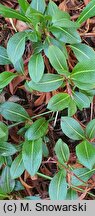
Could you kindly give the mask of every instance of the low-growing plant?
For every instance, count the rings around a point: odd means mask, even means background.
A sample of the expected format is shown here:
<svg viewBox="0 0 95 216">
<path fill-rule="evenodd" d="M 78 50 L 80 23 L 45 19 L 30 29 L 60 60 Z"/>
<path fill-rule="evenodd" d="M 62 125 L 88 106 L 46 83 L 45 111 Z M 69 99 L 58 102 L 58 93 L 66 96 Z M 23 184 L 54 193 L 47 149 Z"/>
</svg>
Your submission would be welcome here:
<svg viewBox="0 0 95 216">
<path fill-rule="evenodd" d="M 33 0 L 30 4 L 25 0 L 18 0 L 19 6 L 19 11 L 6 7 L 0 4 L 0 14 L 4 17 L 21 20 L 26 23 L 27 29 L 21 32 L 16 32 L 9 40 L 7 44 L 7 48 L 0 46 L 0 65 L 12 65 L 15 72 L 5 71 L 0 74 L 0 92 L 2 93 L 4 88 L 14 79 L 18 77 L 23 77 L 24 83 L 24 87 L 32 94 L 36 91 L 48 93 L 50 91 L 52 96 L 48 102 L 47 111 L 41 114 L 35 115 L 31 117 L 23 106 L 17 103 L 9 101 L 2 102 L 0 105 L 0 113 L 5 123 L 0 122 L 0 165 L 1 169 L 0 186 L 0 199 L 9 198 L 14 197 L 14 191 L 23 190 L 23 186 L 18 179 L 23 173 L 25 170 L 32 176 L 38 175 L 43 178 L 50 180 L 49 190 L 49 196 L 51 200 L 77 199 L 80 193 L 85 193 L 85 189 L 89 195 L 95 197 L 90 191 L 92 187 L 89 180 L 95 173 L 95 119 L 91 120 L 87 125 L 83 125 L 76 117 L 77 110 L 81 111 L 85 108 L 90 108 L 95 92 L 95 50 L 82 42 L 78 29 L 84 21 L 95 15 L 95 0 L 92 0 L 83 10 L 78 18 L 75 22 L 71 21 L 70 15 L 67 12 L 61 11 L 55 3 L 51 1 L 46 5 L 45 0 Z M 48 139 L 48 131 L 53 120 L 56 125 L 56 119 L 59 112 L 61 116 L 61 129 L 66 136 L 77 143 L 75 151 L 76 157 L 76 164 L 71 163 L 70 158 L 70 150 L 68 145 L 60 138 L 58 139 L 54 148 L 55 154 L 52 162 L 56 164 L 57 172 L 50 177 L 40 172 L 40 167 L 44 157 L 48 158 L 49 154 L 46 139 Z M 18 130 L 18 135 L 22 138 L 18 145 L 8 142 L 9 129 L 18 125 L 22 125 Z M 31 43 L 32 49 L 32 53 L 28 61 L 28 75 L 25 74 L 24 69 L 24 62 L 23 58 L 26 47 L 27 46 L 26 41 Z M 72 50 L 76 58 L 75 64 L 72 71 L 69 66 L 69 58 L 68 49 Z M 47 67 L 45 59 L 47 59 L 49 66 L 53 68 L 53 72 Z M 56 114 L 53 119 L 51 113 Z M 28 197 L 25 199 L 33 199 L 33 197 Z M 44 116 L 48 114 L 46 119 Z"/>
</svg>

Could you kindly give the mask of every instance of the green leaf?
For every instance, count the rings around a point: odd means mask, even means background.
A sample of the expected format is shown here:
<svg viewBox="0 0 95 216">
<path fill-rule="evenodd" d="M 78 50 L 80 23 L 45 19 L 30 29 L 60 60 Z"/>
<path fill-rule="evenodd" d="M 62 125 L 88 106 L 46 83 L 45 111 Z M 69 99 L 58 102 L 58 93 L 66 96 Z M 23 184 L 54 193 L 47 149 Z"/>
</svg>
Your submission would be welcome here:
<svg viewBox="0 0 95 216">
<path fill-rule="evenodd" d="M 36 83 L 32 81 L 31 80 L 28 84 L 29 88 L 31 88 L 38 91 L 45 92 L 49 92 L 57 89 L 62 85 L 63 81 L 63 77 L 59 76 L 61 75 L 53 74 L 44 74 L 41 80 L 37 83 Z"/>
<path fill-rule="evenodd" d="M 85 61 L 85 63 L 83 62 L 78 63 L 74 68 L 71 74 L 71 76 L 70 76 L 75 85 L 77 86 L 77 83 L 86 83 L 88 86 L 89 82 L 91 85 L 95 83 L 95 63 L 92 59 L 90 60 Z"/>
<path fill-rule="evenodd" d="M 62 139 L 59 139 L 56 144 L 55 147 L 55 152 L 59 162 L 62 164 L 66 163 L 67 162 L 68 162 L 70 156 L 70 152 L 67 144 L 62 141 Z"/>
<path fill-rule="evenodd" d="M 83 141 L 83 142 L 78 145 L 77 144 L 76 150 L 76 154 L 78 158 L 78 159 L 80 162 L 80 163 L 86 167 L 91 170 L 95 163 L 95 147 L 90 143 L 86 140 Z"/>
<path fill-rule="evenodd" d="M 10 59 L 13 64 L 14 64 L 19 60 L 20 60 L 24 52 L 25 48 L 25 44 L 26 32 L 19 32 L 15 34 L 9 39 L 7 46 L 7 52 Z"/>
<path fill-rule="evenodd" d="M 5 200 L 5 199 L 10 197 L 5 193 L 4 194 L 1 188 L 0 191 L 0 200 Z"/>
<path fill-rule="evenodd" d="M 64 18 L 62 17 L 70 19 L 70 15 L 66 12 L 61 11 L 56 4 L 52 1 L 50 1 L 47 7 L 46 14 L 50 15 L 51 17 L 52 15 L 52 22 L 56 20 L 57 19 L 58 20 L 60 18 Z"/>
<path fill-rule="evenodd" d="M 77 109 L 74 99 L 70 98 L 68 109 L 68 116 L 72 116 L 76 113 Z"/>
<path fill-rule="evenodd" d="M 39 12 L 31 7 L 31 5 L 30 5 L 27 10 L 25 15 L 27 15 L 25 16 L 31 20 L 31 24 L 35 27 L 36 30 L 38 30 L 37 27 L 38 29 L 38 25 L 41 21 L 42 23 L 44 19 L 44 15 L 40 12 Z M 40 32 L 39 31 L 39 33 L 40 33 Z"/>
<path fill-rule="evenodd" d="M 20 191 L 25 189 L 23 185 L 22 185 L 20 181 L 16 180 L 15 179 L 15 184 L 14 191 Z"/>
<path fill-rule="evenodd" d="M 79 186 L 85 184 L 81 181 L 87 182 L 88 180 L 88 178 L 89 180 L 94 173 L 95 175 L 95 169 L 91 170 L 90 170 L 86 168 L 76 168 L 78 169 L 74 169 L 73 172 L 77 177 L 76 178 L 73 174 L 72 176 L 71 183 L 76 186 Z M 81 180 L 79 180 L 80 177 Z"/>
<path fill-rule="evenodd" d="M 47 147 L 46 143 L 43 143 L 42 148 L 43 155 L 44 157 L 48 157 L 49 155 L 49 151 Z"/>
<path fill-rule="evenodd" d="M 34 44 L 37 42 L 41 45 L 41 41 L 40 44 L 38 41 L 38 37 L 36 32 L 35 31 L 27 30 L 26 33 L 27 31 L 27 36 L 28 40 L 33 41 L 31 42 L 36 42 Z M 33 48 L 33 54 L 34 52 L 34 46 Z"/>
<path fill-rule="evenodd" d="M 24 63 L 22 58 L 18 60 L 14 65 L 14 67 L 19 74 L 23 74 L 24 76 Z"/>
<path fill-rule="evenodd" d="M 26 169 L 32 177 L 33 176 L 34 176 L 38 170 L 41 164 L 42 158 L 42 141 L 40 138 L 39 140 L 31 141 L 25 141 L 23 145 L 22 155 L 23 159 L 24 165 Z"/>
<path fill-rule="evenodd" d="M 80 125 L 74 118 L 68 117 L 62 117 L 61 120 L 61 127 L 64 134 L 70 138 L 74 140 L 80 140 L 84 139 L 84 131 Z"/>
<path fill-rule="evenodd" d="M 31 22 L 31 20 L 30 20 L 24 15 L 13 9 L 7 7 L 1 4 L 0 5 L 0 15 L 4 16 L 2 17 L 13 18 L 24 21 L 25 22 Z"/>
<path fill-rule="evenodd" d="M 65 170 L 62 170 L 58 172 L 53 178 L 50 183 L 49 188 L 49 195 L 51 200 L 65 200 L 67 192 L 67 186 L 65 174 L 67 174 L 63 171 Z"/>
<path fill-rule="evenodd" d="M 9 156 L 14 155 L 17 151 L 15 147 L 11 144 L 7 142 L 1 142 L 0 140 L 0 156 Z"/>
<path fill-rule="evenodd" d="M 8 166 L 10 167 L 12 163 L 12 157 L 10 156 L 6 156 L 8 157 L 4 157 L 4 163 Z"/>
<path fill-rule="evenodd" d="M 86 61 L 90 59 L 95 59 L 95 51 L 93 50 L 94 49 L 89 46 L 85 44 L 81 44 L 83 43 L 79 44 L 81 43 L 77 44 L 71 45 L 70 46 L 72 49 L 74 53 L 78 60 L 79 61 L 84 63 L 84 61 Z"/>
<path fill-rule="evenodd" d="M 65 55 L 64 54 L 57 46 L 52 45 L 52 46 L 49 47 L 48 53 L 48 57 L 50 62 L 55 69 L 59 74 L 68 75 L 68 73 L 69 75 L 68 68 Z"/>
<path fill-rule="evenodd" d="M 67 28 L 63 27 L 65 28 L 59 26 L 55 27 L 56 26 L 51 26 L 49 29 L 56 38 L 61 41 L 66 43 L 73 44 L 80 43 L 81 41 L 80 37 L 78 33 L 75 28 Z"/>
<path fill-rule="evenodd" d="M 50 44 L 55 46 L 59 48 L 62 52 L 63 53 L 64 53 L 66 59 L 68 59 L 68 55 L 67 50 L 65 45 L 66 44 L 61 41 L 56 40 L 56 39 L 49 36 L 47 36 L 44 42 L 44 51 L 47 57 L 48 57 L 48 53 Z"/>
<path fill-rule="evenodd" d="M 20 177 L 24 171 L 25 170 L 23 161 L 22 157 L 22 153 L 20 153 L 15 159 L 12 163 L 10 170 L 11 175 L 12 179 L 14 179 Z"/>
<path fill-rule="evenodd" d="M 41 1 L 37 0 L 32 0 L 32 3 L 29 5 L 36 10 L 42 12 L 40 13 L 44 13 L 46 5 L 45 2 L 45 0 L 39 0 Z"/>
<path fill-rule="evenodd" d="M 43 49 L 43 43 L 41 42 L 35 42 L 37 43 L 33 43 L 33 50 L 34 54 L 36 54 L 40 53 Z"/>
<path fill-rule="evenodd" d="M 81 24 L 86 20 L 91 17 L 95 16 L 95 0 L 93 0 L 88 3 L 90 4 L 87 4 L 87 5 L 81 13 L 77 20 L 77 22 Z"/>
<path fill-rule="evenodd" d="M 81 91 L 89 97 L 91 97 L 95 95 L 95 89 L 90 89 L 92 90 L 83 90 Z"/>
<path fill-rule="evenodd" d="M 0 121 L 0 141 L 3 141 L 1 142 L 6 141 L 7 141 L 8 137 L 8 128 L 4 123 Z"/>
<path fill-rule="evenodd" d="M 2 188 L 3 193 L 11 193 L 13 190 L 15 186 L 15 180 L 12 180 L 11 177 L 10 172 L 10 168 L 6 166 L 3 170 L 0 178 L 0 191 Z"/>
<path fill-rule="evenodd" d="M 4 157 L 2 156 L 0 156 L 0 170 L 2 166 L 5 162 Z"/>
<path fill-rule="evenodd" d="M 47 8 L 46 13 L 47 14 L 52 16 L 56 14 L 55 13 L 59 12 L 59 10 L 57 6 L 53 1 L 49 1 Z"/>
<path fill-rule="evenodd" d="M 7 51 L 4 47 L 0 46 L 0 65 L 6 65 L 11 63 L 7 54 Z"/>
<path fill-rule="evenodd" d="M 48 123 L 44 117 L 42 118 L 41 118 L 35 121 L 29 128 L 26 132 L 25 134 L 25 138 L 28 140 L 35 140 L 39 138 L 40 138 L 46 134 L 48 127 Z"/>
<path fill-rule="evenodd" d="M 16 77 L 17 77 L 17 74 L 15 74 L 10 72 L 4 71 L 6 72 L 2 72 L 0 75 L 0 89 L 4 88 L 6 86 Z"/>
<path fill-rule="evenodd" d="M 95 119 L 91 120 L 87 125 L 86 130 L 86 136 L 90 139 L 91 139 L 95 138 Z"/>
<path fill-rule="evenodd" d="M 66 12 L 61 10 L 57 7 L 57 10 L 55 10 L 55 13 L 51 13 L 52 19 L 52 24 L 53 22 L 54 26 L 57 21 L 59 25 L 58 25 L 59 27 L 60 23 L 62 24 L 64 19 L 66 19 L 68 21 L 69 20 L 70 22 L 70 17 L 69 13 Z M 78 23 L 77 27 L 79 25 Z M 60 21 L 60 22 L 59 23 L 59 21 Z M 65 26 L 64 25 L 64 27 L 65 27 Z"/>
<path fill-rule="evenodd" d="M 56 26 L 60 27 L 71 28 L 75 28 L 76 29 L 80 27 L 80 25 L 76 22 L 70 21 L 70 19 L 69 18 L 64 16 L 64 12 L 63 11 L 63 16 L 58 14 L 59 13 L 55 13 L 55 17 L 54 15 L 52 19 L 53 25 L 53 26 L 58 27 Z"/>
<path fill-rule="evenodd" d="M 25 13 L 27 9 L 29 6 L 29 4 L 27 0 L 23 0 L 22 2 L 22 0 L 18 0 L 18 2 L 23 12 Z"/>
<path fill-rule="evenodd" d="M 74 190 L 71 188 L 69 188 L 67 192 L 66 200 L 77 200 L 78 198 L 78 193 Z"/>
<path fill-rule="evenodd" d="M 73 92 L 73 94 L 74 100 L 79 109 L 82 110 L 84 108 L 89 108 L 90 106 L 90 101 L 88 97 L 84 94 L 80 92 Z"/>
<path fill-rule="evenodd" d="M 18 122 L 22 121 L 21 122 L 28 120 L 29 120 L 29 116 L 25 109 L 20 105 L 13 102 L 6 102 L 0 105 L 0 114 L 7 120 Z"/>
<path fill-rule="evenodd" d="M 49 100 L 49 102 L 47 108 L 53 111 L 59 111 L 64 109 L 68 107 L 69 105 L 70 95 L 66 93 L 59 93 L 55 95 Z"/>
<path fill-rule="evenodd" d="M 43 75 L 44 71 L 44 63 L 42 55 L 39 53 L 40 54 L 32 55 L 32 57 L 30 59 L 28 67 L 29 69 L 29 74 L 33 81 L 34 82 L 39 82 L 41 79 Z"/>
<path fill-rule="evenodd" d="M 79 89 L 84 90 L 93 90 L 94 87 L 95 89 L 95 82 L 93 83 L 92 81 L 91 84 L 89 79 L 88 83 L 84 82 L 80 81 L 82 82 L 78 81 L 77 76 L 75 81 L 74 79 L 75 86 L 76 85 Z M 81 73 L 81 75 L 82 75 L 82 74 Z M 84 75 L 84 74 L 83 73 L 83 75 Z M 86 77 L 86 76 L 85 75 L 85 77 Z"/>
</svg>

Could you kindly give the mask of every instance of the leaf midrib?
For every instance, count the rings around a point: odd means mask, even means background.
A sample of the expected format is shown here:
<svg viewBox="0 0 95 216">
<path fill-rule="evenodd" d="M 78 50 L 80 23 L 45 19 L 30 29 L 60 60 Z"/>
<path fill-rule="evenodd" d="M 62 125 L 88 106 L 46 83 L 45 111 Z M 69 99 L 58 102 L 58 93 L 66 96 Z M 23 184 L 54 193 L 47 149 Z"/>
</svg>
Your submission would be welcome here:
<svg viewBox="0 0 95 216">
<path fill-rule="evenodd" d="M 78 22 L 82 22 L 80 21 L 83 20 L 86 15 L 95 7 L 95 6 L 94 4 L 93 7 L 89 9 L 90 10 L 86 12 L 78 21 Z"/>
<path fill-rule="evenodd" d="M 67 121 L 63 120 L 62 119 L 63 123 L 65 121 L 66 124 L 77 134 L 83 139 L 85 138 L 80 134 L 79 135 L 78 131 L 76 131 L 70 124 L 69 125 Z"/>
<path fill-rule="evenodd" d="M 69 47 L 72 47 L 78 51 L 89 59 L 91 58 L 84 53 L 84 52 L 77 48 L 72 45 Z"/>
<path fill-rule="evenodd" d="M 28 120 L 31 120 L 29 118 L 19 113 L 15 112 L 11 110 L 6 109 L 6 111 L 9 111 L 7 112 L 12 113 L 19 116 L 23 117 Z"/>
<path fill-rule="evenodd" d="M 60 175 L 58 179 L 58 183 L 57 192 L 57 201 L 59 198 L 59 196 L 60 184 L 63 173 L 60 173 Z"/>
<path fill-rule="evenodd" d="M 55 106 L 59 104 L 63 101 L 70 97 L 69 94 L 68 96 L 62 99 L 54 104 L 52 105 Z"/>
</svg>

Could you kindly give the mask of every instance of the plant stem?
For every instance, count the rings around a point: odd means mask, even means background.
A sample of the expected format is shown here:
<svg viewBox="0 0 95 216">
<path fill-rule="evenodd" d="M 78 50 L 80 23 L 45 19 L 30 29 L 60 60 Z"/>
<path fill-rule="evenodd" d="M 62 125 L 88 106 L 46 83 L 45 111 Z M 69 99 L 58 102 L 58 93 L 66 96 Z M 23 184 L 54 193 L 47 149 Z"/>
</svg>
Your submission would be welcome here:
<svg viewBox="0 0 95 216">
<path fill-rule="evenodd" d="M 79 191 L 84 192 L 86 191 L 76 186 L 72 185 L 71 186 L 71 187 L 77 189 Z M 91 196 L 95 197 L 95 195 L 89 192 L 86 193 L 89 194 Z"/>
<path fill-rule="evenodd" d="M 44 115 L 54 112 L 52 111 L 48 111 L 34 116 L 32 117 L 30 118 L 33 119 Z"/>
<path fill-rule="evenodd" d="M 37 172 L 37 175 L 46 179 L 51 180 L 52 180 L 52 177 L 45 175 L 41 173 Z"/>
<path fill-rule="evenodd" d="M 52 111 L 48 111 L 34 116 L 32 117 L 30 117 L 32 118 L 27 120 L 31 121 L 31 120 L 44 115 L 54 112 Z M 8 129 L 12 129 L 11 128 L 16 126 L 24 122 L 18 122 L 16 123 L 15 123 L 11 125 L 8 126 Z M 53 120 L 53 119 L 52 118 L 52 120 Z"/>
<path fill-rule="evenodd" d="M 8 129 L 12 129 L 11 128 L 16 126 L 24 122 L 18 122 L 16 123 L 15 123 L 11 125 L 8 126 Z"/>
</svg>

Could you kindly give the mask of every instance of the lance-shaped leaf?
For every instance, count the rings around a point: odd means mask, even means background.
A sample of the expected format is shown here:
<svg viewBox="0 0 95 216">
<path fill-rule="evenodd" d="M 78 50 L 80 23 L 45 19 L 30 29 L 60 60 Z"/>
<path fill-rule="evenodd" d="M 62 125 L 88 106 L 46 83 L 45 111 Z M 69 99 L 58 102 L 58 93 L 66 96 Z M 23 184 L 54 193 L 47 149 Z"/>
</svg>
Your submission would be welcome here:
<svg viewBox="0 0 95 216">
<path fill-rule="evenodd" d="M 61 127 L 64 134 L 70 138 L 74 140 L 80 140 L 84 139 L 85 135 L 84 137 L 84 131 L 80 125 L 74 118 L 68 117 L 62 117 L 61 120 Z"/>
<path fill-rule="evenodd" d="M 2 72 L 0 75 L 0 89 L 4 88 L 6 86 L 16 77 L 17 77 L 17 74 L 15 74 L 10 72 L 4 71 L 6 72 Z"/>
<path fill-rule="evenodd" d="M 67 192 L 66 200 L 77 200 L 78 198 L 78 194 L 74 189 L 70 188 L 69 188 Z"/>
<path fill-rule="evenodd" d="M 57 6 L 53 1 L 49 1 L 49 3 L 47 7 L 46 14 L 54 16 L 52 15 L 55 15 L 55 13 L 59 12 L 59 8 Z"/>
<path fill-rule="evenodd" d="M 15 186 L 14 191 L 20 191 L 25 189 L 21 182 L 19 180 L 15 180 Z"/>
<path fill-rule="evenodd" d="M 9 156 L 14 155 L 17 151 L 18 150 L 14 147 L 16 146 L 14 146 L 10 143 L 6 142 L 1 142 L 0 140 L 0 156 Z"/>
<path fill-rule="evenodd" d="M 94 87 L 95 89 L 95 82 L 90 82 L 90 81 L 89 79 L 88 83 L 76 80 L 78 79 L 76 78 L 77 79 L 73 81 L 78 88 L 82 90 L 88 90 L 86 91 L 93 90 Z"/>
<path fill-rule="evenodd" d="M 14 65 L 14 67 L 19 74 L 23 74 L 24 76 L 24 63 L 22 58 L 18 60 Z"/>
<path fill-rule="evenodd" d="M 33 8 L 38 11 L 42 13 L 44 13 L 46 5 L 45 2 L 45 0 L 39 0 L 41 1 L 37 0 L 32 0 L 31 4 L 30 4 L 32 8 Z"/>
<path fill-rule="evenodd" d="M 70 78 L 71 76 L 72 81 L 77 85 L 77 83 L 80 83 L 78 82 L 89 84 L 89 83 L 91 84 L 95 83 L 95 61 L 94 61 L 91 59 L 86 61 L 84 62 L 86 63 L 82 62 L 78 63 L 74 68 L 72 72 Z"/>
<path fill-rule="evenodd" d="M 40 12 L 32 8 L 31 5 L 30 5 L 27 10 L 25 16 L 26 14 L 26 18 L 27 17 L 31 20 L 31 24 L 36 27 L 34 28 L 37 29 L 38 23 L 43 22 L 44 18 L 44 15 Z"/>
<path fill-rule="evenodd" d="M 91 170 L 90 170 L 86 168 L 77 168 L 73 170 L 73 173 L 77 176 L 72 175 L 71 182 L 73 185 L 78 186 L 82 185 L 88 181 L 91 177 L 94 173 L 95 175 L 95 169 Z"/>
<path fill-rule="evenodd" d="M 27 0 L 23 0 L 22 2 L 22 0 L 18 0 L 18 2 L 23 12 L 25 13 L 27 9 L 29 6 L 29 4 Z"/>
<path fill-rule="evenodd" d="M 81 24 L 86 20 L 89 18 L 94 16 L 95 14 L 95 0 L 91 0 L 93 1 L 90 1 L 89 5 L 88 3 L 87 5 L 81 13 L 79 17 L 78 18 L 77 22 Z"/>
<path fill-rule="evenodd" d="M 73 97 L 76 104 L 81 111 L 83 108 L 89 108 L 90 106 L 90 101 L 89 97 L 88 97 L 84 94 L 80 92 L 76 92 L 78 91 L 74 92 L 73 93 Z"/>
<path fill-rule="evenodd" d="M 68 28 L 75 28 L 75 29 L 79 28 L 80 25 L 76 22 L 69 21 L 71 20 L 67 17 L 69 16 L 67 16 L 66 17 L 67 13 L 66 14 L 64 17 L 64 13 L 63 11 L 63 16 L 57 13 L 54 14 L 56 15 L 52 17 L 53 26 L 56 26 L 54 27 L 58 26 Z"/>
<path fill-rule="evenodd" d="M 27 34 L 25 33 L 27 32 L 19 32 L 17 33 L 10 38 L 7 45 L 7 52 L 10 59 L 13 64 L 14 64 L 19 60 L 20 60 L 24 52 L 25 48 L 25 39 Z"/>
<path fill-rule="evenodd" d="M 56 46 L 53 45 L 49 47 L 48 52 L 48 57 L 52 65 L 57 71 L 59 74 L 69 75 L 67 74 L 69 74 L 67 65 L 66 58 L 63 52 Z"/>
<path fill-rule="evenodd" d="M 50 36 L 47 36 L 44 42 L 44 50 L 45 54 L 49 59 L 48 53 L 50 45 L 50 44 L 57 47 L 61 50 L 65 57 L 65 59 L 68 59 L 68 55 L 67 50 L 65 45 L 66 44 L 61 41 L 56 40 L 55 38 L 51 38 Z"/>
<path fill-rule="evenodd" d="M 74 44 L 82 42 L 81 41 L 80 36 L 79 35 L 75 28 L 67 28 L 63 27 L 65 28 L 59 26 L 55 27 L 56 26 L 51 26 L 50 29 L 49 29 L 56 38 L 66 43 Z"/>
<path fill-rule="evenodd" d="M 4 123 L 0 121 L 0 141 L 3 141 L 1 142 L 6 141 L 7 141 L 8 137 L 8 128 Z"/>
<path fill-rule="evenodd" d="M 7 120 L 18 122 L 23 121 L 21 122 L 28 120 L 29 120 L 29 116 L 25 109 L 20 105 L 13 102 L 6 102 L 0 105 L 0 114 Z"/>
<path fill-rule="evenodd" d="M 29 19 L 24 15 L 13 9 L 7 7 L 1 4 L 0 5 L 0 15 L 4 16 L 2 17 L 13 18 L 27 22 L 31 22 L 31 20 Z"/>
<path fill-rule="evenodd" d="M 0 182 L 0 190 L 2 190 L 2 192 L 8 194 L 6 193 L 11 193 L 13 190 L 15 186 L 15 180 L 12 179 L 10 173 L 10 169 L 7 165 L 3 170 L 1 175 Z"/>
<path fill-rule="evenodd" d="M 42 158 L 42 140 L 40 139 L 32 141 L 25 141 L 25 143 L 23 145 L 22 155 L 25 168 L 29 173 L 32 176 L 34 176 L 38 170 L 41 164 Z"/>
<path fill-rule="evenodd" d="M 64 200 L 66 198 L 67 192 L 67 187 L 66 178 L 66 174 L 64 170 L 62 170 L 58 172 L 53 178 L 50 183 L 49 188 L 49 195 L 51 200 Z"/>
<path fill-rule="evenodd" d="M 90 139 L 91 139 L 95 138 L 95 119 L 94 119 L 92 120 L 88 123 L 88 124 L 86 128 L 86 136 Z"/>
<path fill-rule="evenodd" d="M 14 179 L 20 177 L 24 171 L 25 170 L 23 161 L 22 157 L 22 153 L 20 153 L 14 160 L 12 163 L 10 171 L 12 179 Z"/>
<path fill-rule="evenodd" d="M 70 20 L 70 16 L 69 13 L 61 11 L 58 7 L 53 1 L 49 1 L 49 5 L 48 3 L 46 13 L 47 14 L 52 16 L 52 22 L 59 19 L 60 18 L 64 18 L 62 17 L 67 18 Z"/>
<path fill-rule="evenodd" d="M 83 141 L 83 142 L 78 145 L 77 144 L 76 150 L 76 154 L 78 158 L 78 159 L 80 162 L 80 163 L 86 167 L 91 170 L 95 163 L 95 147 L 90 143 L 86 140 Z"/>
<path fill-rule="evenodd" d="M 29 74 L 33 81 L 34 82 L 39 82 L 41 79 L 43 75 L 44 71 L 44 63 L 42 55 L 39 53 L 40 54 L 32 55 L 32 57 L 30 59 L 28 67 L 29 69 Z"/>
<path fill-rule="evenodd" d="M 0 65 L 6 65 L 11 63 L 7 54 L 7 51 L 4 47 L 0 46 Z"/>
<path fill-rule="evenodd" d="M 95 51 L 93 50 L 94 49 L 89 46 L 85 44 L 80 43 L 78 44 L 70 45 L 70 46 L 72 49 L 74 53 L 78 60 L 79 61 L 84 63 L 84 61 L 86 61 L 90 59 L 95 59 Z"/>
<path fill-rule="evenodd" d="M 55 147 L 55 152 L 59 162 L 62 164 L 66 163 L 67 162 L 68 162 L 70 156 L 70 152 L 67 144 L 62 141 L 62 139 L 59 139 L 56 144 Z"/>
<path fill-rule="evenodd" d="M 68 116 L 72 116 L 76 113 L 77 109 L 77 107 L 73 98 L 70 98 L 70 100 L 68 108 Z"/>
<path fill-rule="evenodd" d="M 35 140 L 41 137 L 46 134 L 48 127 L 48 123 L 44 117 L 42 118 L 41 118 L 37 120 L 31 125 L 27 131 L 26 130 L 25 136 L 27 140 Z"/>
<path fill-rule="evenodd" d="M 63 81 L 63 77 L 59 76 L 61 75 L 53 74 L 44 74 L 41 80 L 37 83 L 36 83 L 32 81 L 31 80 L 28 84 L 29 88 L 39 91 L 44 92 L 49 92 L 57 89 L 62 85 Z"/>
<path fill-rule="evenodd" d="M 69 106 L 70 96 L 69 94 L 65 93 L 59 93 L 55 95 L 49 100 L 48 107 L 47 108 L 53 111 L 59 111 L 64 109 L 68 107 Z"/>
<path fill-rule="evenodd" d="M 4 158 L 5 159 L 3 156 L 0 156 L 0 170 L 2 166 L 5 162 Z"/>
</svg>

